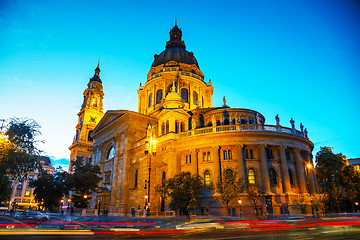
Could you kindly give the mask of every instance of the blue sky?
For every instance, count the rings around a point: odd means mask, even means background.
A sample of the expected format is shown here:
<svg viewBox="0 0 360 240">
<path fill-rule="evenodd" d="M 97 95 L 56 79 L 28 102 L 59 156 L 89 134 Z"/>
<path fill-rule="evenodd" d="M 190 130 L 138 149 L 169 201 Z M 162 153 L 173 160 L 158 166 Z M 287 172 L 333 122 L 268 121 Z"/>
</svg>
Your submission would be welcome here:
<svg viewBox="0 0 360 240">
<path fill-rule="evenodd" d="M 315 143 L 314 156 L 321 146 L 332 146 L 335 152 L 341 152 L 349 158 L 360 157 L 358 121 L 360 117 L 359 105 L 360 101 L 360 4 L 354 0 L 337 1 L 333 0 L 275 1 L 184 1 L 178 2 L 158 1 L 83 1 L 0 0 L 0 120 L 12 117 L 29 117 L 37 121 L 42 127 L 42 138 L 46 143 L 39 147 L 57 163 L 65 165 L 70 153 L 68 149 L 74 136 L 78 113 L 83 99 L 82 94 L 100 58 L 101 77 L 104 88 L 104 110 L 125 109 L 137 111 L 137 89 L 140 82 L 144 84 L 154 56 L 164 50 L 168 35 L 176 16 L 188 50 L 194 52 L 206 80 L 211 79 L 214 87 L 213 106 L 222 106 L 222 96 L 226 96 L 229 107 L 249 108 L 259 111 L 265 116 L 267 124 L 275 124 L 275 115 L 279 114 L 281 125 L 290 127 L 289 119 L 294 118 L 297 129 L 301 121 L 308 130 L 310 139 Z"/>
</svg>

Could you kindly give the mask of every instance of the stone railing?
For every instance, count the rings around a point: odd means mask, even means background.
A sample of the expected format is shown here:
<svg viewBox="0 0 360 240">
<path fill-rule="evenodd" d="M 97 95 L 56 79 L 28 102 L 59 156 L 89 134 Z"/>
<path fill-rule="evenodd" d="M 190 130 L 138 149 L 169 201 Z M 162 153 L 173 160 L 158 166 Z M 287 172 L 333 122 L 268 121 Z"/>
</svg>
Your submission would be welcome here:
<svg viewBox="0 0 360 240">
<path fill-rule="evenodd" d="M 218 132 L 250 132 L 248 131 L 255 132 L 273 132 L 289 134 L 299 136 L 307 139 L 307 137 L 304 133 L 299 131 L 295 129 L 285 127 L 278 125 L 279 126 L 273 125 L 251 124 L 237 124 L 235 125 L 222 125 L 213 127 L 212 125 L 211 127 L 199 128 L 194 130 L 190 130 L 186 132 L 183 132 L 178 134 L 178 138 L 182 138 L 194 135 L 201 135 L 213 133 Z"/>
</svg>

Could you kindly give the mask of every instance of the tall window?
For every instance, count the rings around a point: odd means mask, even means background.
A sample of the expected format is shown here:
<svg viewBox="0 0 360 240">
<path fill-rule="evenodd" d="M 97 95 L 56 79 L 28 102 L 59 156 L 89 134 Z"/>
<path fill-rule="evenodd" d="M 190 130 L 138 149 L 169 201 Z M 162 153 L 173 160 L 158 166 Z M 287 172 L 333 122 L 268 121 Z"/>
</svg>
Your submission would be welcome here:
<svg viewBox="0 0 360 240">
<path fill-rule="evenodd" d="M 210 152 L 207 152 L 207 161 L 210 162 L 211 161 L 211 157 Z"/>
<path fill-rule="evenodd" d="M 224 150 L 223 153 L 223 160 L 227 160 L 228 158 L 228 154 L 227 150 Z"/>
<path fill-rule="evenodd" d="M 252 148 L 251 150 L 250 148 L 250 158 L 253 159 L 254 159 L 253 152 Z"/>
<path fill-rule="evenodd" d="M 148 104 L 149 107 L 152 106 L 152 92 L 149 96 L 149 102 L 148 100 L 149 106 Z"/>
<path fill-rule="evenodd" d="M 274 168 L 270 168 L 269 171 L 269 175 L 270 185 L 273 186 L 277 185 L 277 174 L 275 169 Z"/>
<path fill-rule="evenodd" d="M 135 177 L 134 186 L 136 189 L 138 185 L 138 169 L 136 169 L 135 173 Z"/>
<path fill-rule="evenodd" d="M 181 122 L 180 132 L 181 130 L 181 132 L 185 132 L 185 123 L 183 122 Z"/>
<path fill-rule="evenodd" d="M 285 151 L 286 160 L 288 161 L 292 160 L 290 158 L 290 152 L 287 148 Z"/>
<path fill-rule="evenodd" d="M 115 148 L 112 146 L 109 150 L 107 156 L 106 160 L 107 159 L 110 159 L 114 157 L 115 155 Z"/>
<path fill-rule="evenodd" d="M 255 170 L 252 168 L 251 167 L 248 171 L 248 178 L 249 184 L 256 184 L 256 179 Z"/>
<path fill-rule="evenodd" d="M 182 88 L 181 91 L 181 97 L 184 102 L 188 103 L 188 90 L 184 88 Z"/>
<path fill-rule="evenodd" d="M 211 175 L 209 170 L 206 170 L 204 173 L 204 186 L 207 187 L 211 187 Z"/>
<path fill-rule="evenodd" d="M 167 172 L 163 171 L 162 176 L 162 186 L 164 186 L 166 178 L 166 173 Z"/>
<path fill-rule="evenodd" d="M 195 91 L 193 91 L 193 104 L 199 105 L 198 104 L 198 93 Z"/>
<path fill-rule="evenodd" d="M 203 154 L 203 162 L 206 162 L 207 160 L 207 153 L 205 151 Z"/>
<path fill-rule="evenodd" d="M 169 133 L 169 120 L 167 120 L 166 123 L 166 134 Z"/>
<path fill-rule="evenodd" d="M 294 184 L 294 179 L 292 170 L 290 168 L 288 169 L 289 177 L 289 181 L 291 186 L 295 185 Z"/>
<path fill-rule="evenodd" d="M 91 135 L 93 132 L 91 129 L 88 133 L 88 141 L 93 141 L 93 137 L 92 139 Z"/>
<path fill-rule="evenodd" d="M 161 103 L 163 93 L 161 88 L 160 90 L 157 91 L 156 98 L 156 104 L 157 104 Z"/>
<path fill-rule="evenodd" d="M 231 160 L 232 158 L 232 154 L 231 150 L 228 150 L 228 159 Z"/>
<path fill-rule="evenodd" d="M 266 148 L 267 159 L 270 159 L 268 160 L 273 159 L 273 153 L 271 148 L 269 147 Z"/>
<path fill-rule="evenodd" d="M 175 132 L 178 133 L 179 131 L 179 122 L 177 119 L 175 122 Z"/>
<path fill-rule="evenodd" d="M 161 126 L 161 134 L 164 135 L 165 133 L 165 123 L 163 122 Z"/>
</svg>

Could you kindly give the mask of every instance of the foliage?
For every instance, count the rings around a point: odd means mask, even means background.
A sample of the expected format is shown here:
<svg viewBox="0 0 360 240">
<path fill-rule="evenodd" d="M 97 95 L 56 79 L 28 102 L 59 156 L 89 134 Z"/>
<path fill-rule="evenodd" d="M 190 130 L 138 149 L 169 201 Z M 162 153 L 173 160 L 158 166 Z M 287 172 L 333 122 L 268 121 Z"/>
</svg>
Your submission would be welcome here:
<svg viewBox="0 0 360 240">
<path fill-rule="evenodd" d="M 239 196 L 239 194 L 243 192 L 245 188 L 245 186 L 242 180 L 243 179 L 238 179 L 238 175 L 236 171 L 231 169 L 228 169 L 223 172 L 223 176 L 221 177 L 219 176 L 216 186 L 216 192 L 220 201 L 223 202 L 226 206 L 228 209 L 228 205 L 231 200 Z"/>
<path fill-rule="evenodd" d="M 97 176 L 101 173 L 99 165 L 92 165 L 87 162 L 85 164 L 82 157 L 79 157 L 73 162 L 74 166 L 74 173 L 69 175 L 68 179 L 67 184 L 70 190 L 76 192 L 73 196 L 73 202 L 75 206 L 84 206 L 84 202 L 83 197 L 85 195 L 89 195 L 97 190 L 101 177 Z"/>
<path fill-rule="evenodd" d="M 11 192 L 11 182 L 9 180 L 8 176 L 4 174 L 0 174 L 0 201 L 8 200 L 10 198 Z"/>
<path fill-rule="evenodd" d="M 258 209 L 257 208 L 257 205 L 260 201 L 263 196 L 264 198 L 264 194 L 263 187 L 258 184 L 247 184 L 245 190 L 250 201 L 251 200 L 254 204 L 254 209 Z M 256 210 L 256 216 L 258 220 L 258 211 Z"/>
<path fill-rule="evenodd" d="M 331 147 L 321 147 L 320 151 L 316 155 L 316 171 L 318 182 L 322 192 L 328 193 L 328 201 L 330 205 L 330 211 L 334 213 L 335 205 L 339 213 L 340 211 L 340 204 L 346 196 L 353 206 L 353 201 L 359 196 L 360 190 L 360 177 L 359 173 L 353 166 L 349 166 L 345 156 L 341 154 L 337 154 L 333 153 Z"/>
<path fill-rule="evenodd" d="M 189 211 L 194 209 L 199 206 L 201 201 L 200 196 L 200 191 L 202 187 L 202 180 L 200 176 L 196 175 L 191 175 L 188 173 L 182 172 L 164 181 L 163 185 L 156 185 L 156 192 L 161 195 L 165 197 L 171 197 L 171 201 L 170 201 L 169 205 L 172 209 L 179 210 L 181 215 L 188 215 Z"/>
<path fill-rule="evenodd" d="M 69 191 L 66 183 L 68 178 L 68 173 L 64 171 L 60 168 L 58 168 L 54 175 L 49 174 L 45 171 L 41 171 L 38 178 L 35 180 L 31 181 L 29 186 L 35 188 L 34 191 L 35 199 L 39 202 L 43 202 L 43 206 L 52 212 L 53 208 L 59 206 L 59 203 L 63 196 L 68 194 Z"/>
<path fill-rule="evenodd" d="M 4 134 L 0 132 L 0 182 L 1 188 L 0 200 L 5 200 L 9 197 L 8 190 L 11 186 L 11 182 L 8 180 L 13 180 L 26 177 L 27 173 L 40 167 L 36 157 L 41 153 L 36 146 L 39 142 L 35 138 L 40 135 L 40 127 L 34 120 L 13 118 L 5 128 Z"/>
<path fill-rule="evenodd" d="M 312 193 L 314 194 L 303 193 L 305 194 L 299 194 L 296 198 L 292 199 L 292 200 L 291 204 L 295 207 L 301 208 L 304 212 L 306 207 L 307 206 L 311 206 L 312 210 L 315 215 L 318 215 L 319 213 L 324 211 L 325 207 L 325 202 L 328 196 L 325 194 Z"/>
<path fill-rule="evenodd" d="M 40 152 L 35 145 L 40 141 L 34 140 L 40 133 L 40 127 L 34 120 L 13 118 L 8 125 L 5 131 L 4 138 L 1 142 L 1 157 L 0 161 L 1 169 L 6 171 L 6 174 L 10 175 L 14 178 L 18 178 L 20 175 L 33 170 L 37 167 L 39 167 L 36 156 L 39 156 Z"/>
</svg>

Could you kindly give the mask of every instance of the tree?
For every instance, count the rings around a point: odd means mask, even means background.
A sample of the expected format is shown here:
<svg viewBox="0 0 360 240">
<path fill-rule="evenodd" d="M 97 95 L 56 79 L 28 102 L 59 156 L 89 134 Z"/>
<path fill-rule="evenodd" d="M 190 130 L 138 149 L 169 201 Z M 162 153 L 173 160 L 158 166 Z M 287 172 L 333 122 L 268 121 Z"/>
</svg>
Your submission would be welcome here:
<svg viewBox="0 0 360 240">
<path fill-rule="evenodd" d="M 52 212 L 53 208 L 59 206 L 59 203 L 65 194 L 67 196 L 69 192 L 68 187 L 66 184 L 68 176 L 68 173 L 64 171 L 60 168 L 58 168 L 54 175 L 49 174 L 45 171 L 40 171 L 38 179 L 31 181 L 29 186 L 35 188 L 34 191 L 35 199 L 39 202 L 43 202 L 43 206 Z"/>
<path fill-rule="evenodd" d="M 240 193 L 244 191 L 245 187 L 244 182 L 243 184 L 242 179 L 238 179 L 238 175 L 236 171 L 231 169 L 226 169 L 223 173 L 222 177 L 219 176 L 216 186 L 216 194 L 217 192 L 219 200 L 222 202 L 226 205 L 226 209 L 228 209 L 228 205 L 231 200 L 239 196 Z"/>
<path fill-rule="evenodd" d="M 254 203 L 254 209 L 256 213 L 256 217 L 258 220 L 258 209 L 257 205 L 258 203 L 264 195 L 263 187 L 258 184 L 247 184 L 245 190 L 249 199 Z"/>
<path fill-rule="evenodd" d="M 333 154 L 331 147 L 321 147 L 319 152 L 316 155 L 316 173 L 318 181 L 321 191 L 328 194 L 328 200 L 330 204 L 330 210 L 334 213 L 335 205 L 340 213 L 340 203 L 342 196 L 344 184 L 343 183 L 344 172 L 343 171 L 347 163 L 346 157 L 341 154 Z"/>
<path fill-rule="evenodd" d="M 343 171 L 343 175 L 341 184 L 343 185 L 347 198 L 351 204 L 352 212 L 355 212 L 354 203 L 356 198 L 359 197 L 360 193 L 360 172 L 352 165 L 348 165 L 344 167 Z"/>
<path fill-rule="evenodd" d="M 84 198 L 85 195 L 89 195 L 97 190 L 101 177 L 97 176 L 101 173 L 99 165 L 92 165 L 87 162 L 85 164 L 82 157 L 79 157 L 73 162 L 75 171 L 74 173 L 69 175 L 68 179 L 67 184 L 70 190 L 75 192 L 73 196 L 73 202 L 75 207 L 80 207 L 82 208 L 87 207 L 87 199 Z"/>
<path fill-rule="evenodd" d="M 311 194 L 305 193 L 304 194 L 300 194 L 295 197 L 297 198 L 293 198 L 291 202 L 293 206 L 301 209 L 302 213 L 306 213 L 306 206 L 311 206 L 314 215 L 318 215 L 318 213 L 323 212 L 325 208 L 325 202 L 327 198 L 327 194 L 321 194 L 315 193 Z"/>
<path fill-rule="evenodd" d="M 156 192 L 162 196 L 167 197 L 171 197 L 171 201 L 170 201 L 169 205 L 171 209 L 179 210 L 180 214 L 184 215 L 188 215 L 189 211 L 194 209 L 199 206 L 201 201 L 200 196 L 200 191 L 202 187 L 202 180 L 200 176 L 196 175 L 191 175 L 188 173 L 182 172 L 164 181 L 163 185 L 156 185 Z"/>
<path fill-rule="evenodd" d="M 21 178 L 25 178 L 28 172 L 41 167 L 37 160 L 37 156 L 39 156 L 40 152 L 36 146 L 40 141 L 36 140 L 36 137 L 40 135 L 40 127 L 33 119 L 23 119 L 13 118 L 5 128 L 4 134 L 0 133 L 0 176 L 1 174 L 0 183 L 5 192 L 1 191 L 0 200 L 6 200 L 9 196 L 7 189 L 11 188 L 9 180 L 13 180 Z"/>
</svg>

